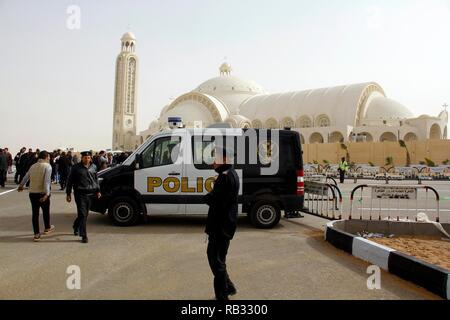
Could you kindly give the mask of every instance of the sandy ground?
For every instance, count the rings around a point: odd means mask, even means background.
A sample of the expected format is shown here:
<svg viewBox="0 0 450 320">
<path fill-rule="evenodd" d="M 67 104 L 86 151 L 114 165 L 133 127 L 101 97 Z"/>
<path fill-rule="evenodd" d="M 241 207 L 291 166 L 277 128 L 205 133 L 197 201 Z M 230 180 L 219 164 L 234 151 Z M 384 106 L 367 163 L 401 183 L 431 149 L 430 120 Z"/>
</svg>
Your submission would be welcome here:
<svg viewBox="0 0 450 320">
<path fill-rule="evenodd" d="M 438 237 L 426 237 L 400 236 L 402 237 L 369 239 L 370 240 L 389 247 L 423 260 L 427 262 L 441 267 L 450 270 L 450 241 L 445 241 Z"/>
</svg>

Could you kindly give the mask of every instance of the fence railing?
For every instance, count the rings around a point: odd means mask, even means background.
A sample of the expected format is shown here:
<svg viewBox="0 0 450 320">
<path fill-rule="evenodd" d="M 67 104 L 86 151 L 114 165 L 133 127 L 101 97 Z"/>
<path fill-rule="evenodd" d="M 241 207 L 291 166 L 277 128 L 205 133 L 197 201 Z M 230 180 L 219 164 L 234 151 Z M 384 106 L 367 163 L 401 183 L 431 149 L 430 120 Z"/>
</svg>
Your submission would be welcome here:
<svg viewBox="0 0 450 320">
<path fill-rule="evenodd" d="M 341 190 L 334 184 L 306 180 L 305 183 L 304 212 L 324 218 L 334 220 L 342 218 L 342 206 L 343 200 Z"/>
<path fill-rule="evenodd" d="M 412 186 L 406 185 L 370 185 L 364 184 L 356 187 L 352 190 L 350 198 L 350 209 L 349 220 L 354 219 L 367 219 L 372 220 L 393 219 L 398 221 L 405 219 L 414 220 L 419 212 L 424 212 L 431 218 L 435 218 L 438 223 L 440 219 L 440 196 L 435 188 L 428 186 L 416 185 Z M 415 212 L 414 217 L 410 216 L 410 212 Z M 430 200 L 430 194 L 432 194 L 432 198 Z"/>
</svg>

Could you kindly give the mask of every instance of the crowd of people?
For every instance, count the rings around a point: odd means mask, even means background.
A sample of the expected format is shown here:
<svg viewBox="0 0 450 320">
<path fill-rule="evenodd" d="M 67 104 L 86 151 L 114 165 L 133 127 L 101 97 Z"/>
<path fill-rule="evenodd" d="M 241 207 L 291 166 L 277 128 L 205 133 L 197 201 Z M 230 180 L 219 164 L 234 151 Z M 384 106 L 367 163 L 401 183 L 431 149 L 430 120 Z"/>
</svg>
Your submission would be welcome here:
<svg viewBox="0 0 450 320">
<path fill-rule="evenodd" d="M 17 191 L 22 193 L 29 182 L 29 196 L 32 211 L 33 241 L 39 242 L 41 238 L 39 219 L 39 214 L 42 209 L 45 228 L 43 234 L 47 235 L 55 231 L 55 226 L 51 224 L 50 208 L 51 204 L 51 184 L 59 179 L 61 189 L 65 190 L 67 203 L 72 202 L 72 192 L 77 209 L 77 215 L 72 227 L 74 235 L 81 237 L 81 243 L 88 243 L 87 228 L 87 220 L 91 204 L 95 201 L 102 198 L 100 184 L 97 173 L 102 170 L 117 163 L 126 160 L 128 154 L 124 153 L 115 158 L 112 154 L 101 151 L 94 155 L 89 151 L 81 152 L 80 158 L 70 151 L 66 152 L 58 150 L 51 152 L 30 149 L 22 148 L 13 160 L 8 148 L 0 149 L 0 163 L 2 170 L 2 183 L 4 176 L 3 170 L 11 170 L 14 161 L 17 168 L 15 182 L 19 184 Z M 214 292 L 217 300 L 228 300 L 230 296 L 238 293 L 228 274 L 226 264 L 226 258 L 230 244 L 236 232 L 238 212 L 238 199 L 240 186 L 239 177 L 234 169 L 232 162 L 232 156 L 228 150 L 217 148 L 215 152 L 214 170 L 218 173 L 211 192 L 204 196 L 204 201 L 209 207 L 205 231 L 208 236 L 207 258 L 214 277 Z"/>
<path fill-rule="evenodd" d="M 7 175 L 14 173 L 14 183 L 18 185 L 29 170 L 33 164 L 37 163 L 39 154 L 41 149 L 23 148 L 13 157 L 8 148 L 0 148 L 0 187 L 4 187 L 7 180 Z M 60 185 L 60 190 L 64 190 L 66 186 L 68 176 L 72 167 L 76 164 L 80 162 L 80 158 L 78 154 L 71 151 L 63 151 L 59 149 L 49 153 L 52 172 L 51 179 L 52 183 Z M 126 152 L 114 154 L 103 150 L 92 154 L 93 162 L 99 171 L 112 166 L 123 163 L 130 154 Z"/>
<path fill-rule="evenodd" d="M 13 174 L 12 165 L 16 166 L 14 181 L 18 186 L 17 190 L 21 192 L 28 186 L 32 212 L 32 220 L 34 235 L 33 241 L 40 241 L 41 237 L 39 226 L 39 211 L 42 210 L 45 228 L 44 235 L 51 233 L 55 230 L 55 226 L 50 223 L 50 207 L 51 185 L 59 182 L 61 189 L 66 191 L 66 201 L 71 203 L 73 191 L 77 208 L 77 217 L 73 223 L 74 236 L 81 236 L 83 244 L 88 242 L 86 227 L 87 218 L 92 201 L 101 197 L 100 188 L 97 173 L 111 166 L 121 163 L 127 159 L 128 153 L 123 153 L 115 156 L 111 153 L 101 151 L 93 155 L 92 151 L 85 151 L 78 154 L 67 151 L 56 150 L 52 152 L 37 150 L 22 148 L 13 159 L 7 148 L 0 149 L 1 181 L 3 187 L 8 173 Z"/>
</svg>

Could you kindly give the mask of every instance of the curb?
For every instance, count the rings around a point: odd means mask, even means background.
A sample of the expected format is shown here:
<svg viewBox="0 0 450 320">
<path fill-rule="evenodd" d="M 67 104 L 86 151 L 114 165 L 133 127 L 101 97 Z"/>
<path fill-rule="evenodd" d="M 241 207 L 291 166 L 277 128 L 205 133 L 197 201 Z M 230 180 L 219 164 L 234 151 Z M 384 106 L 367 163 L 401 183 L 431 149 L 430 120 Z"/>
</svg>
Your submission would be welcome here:
<svg viewBox="0 0 450 320">
<path fill-rule="evenodd" d="M 450 271 L 431 264 L 419 259 L 397 251 L 390 248 L 340 230 L 333 225 L 338 221 L 328 222 L 325 233 L 325 240 L 332 244 L 336 247 L 360 259 L 378 266 L 387 271 L 406 280 L 421 286 L 445 299 L 450 300 Z"/>
</svg>

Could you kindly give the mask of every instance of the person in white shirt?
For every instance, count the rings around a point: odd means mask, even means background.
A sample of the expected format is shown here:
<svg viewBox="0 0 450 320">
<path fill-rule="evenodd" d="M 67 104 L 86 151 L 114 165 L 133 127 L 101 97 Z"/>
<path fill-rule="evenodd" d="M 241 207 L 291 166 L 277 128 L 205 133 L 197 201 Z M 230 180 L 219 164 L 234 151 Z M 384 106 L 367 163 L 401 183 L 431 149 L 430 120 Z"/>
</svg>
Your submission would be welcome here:
<svg viewBox="0 0 450 320">
<path fill-rule="evenodd" d="M 41 151 L 39 154 L 39 159 L 37 163 L 33 164 L 22 180 L 17 190 L 21 193 L 24 189 L 24 185 L 30 180 L 29 198 L 30 198 L 32 209 L 32 221 L 34 233 L 34 241 L 40 241 L 41 237 L 39 226 L 39 212 L 42 207 L 45 229 L 43 234 L 49 234 L 55 230 L 55 226 L 50 224 L 50 199 L 51 177 L 52 169 L 49 162 L 50 158 L 50 154 L 46 151 Z"/>
</svg>

